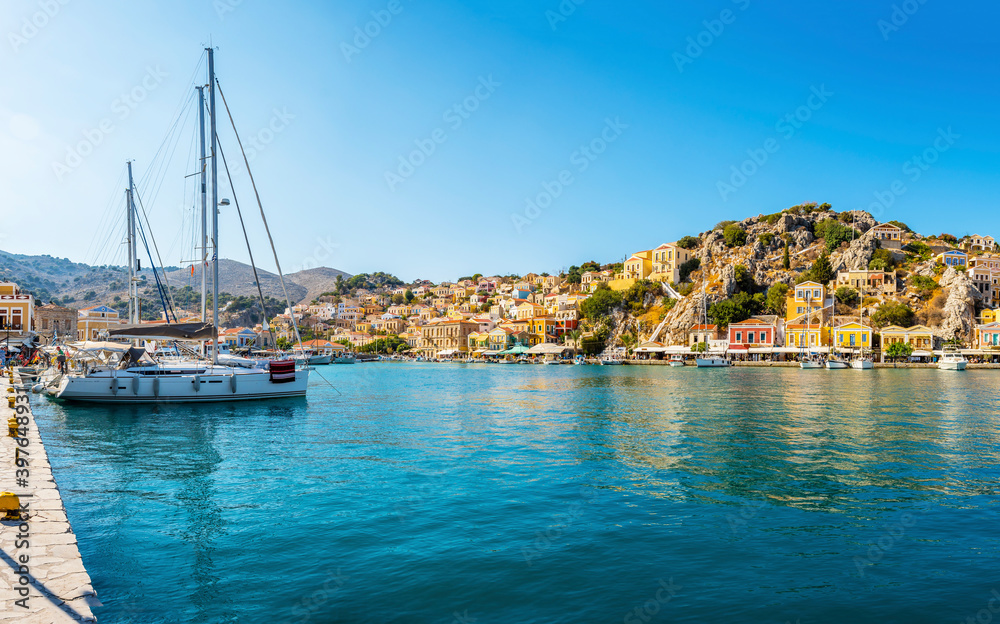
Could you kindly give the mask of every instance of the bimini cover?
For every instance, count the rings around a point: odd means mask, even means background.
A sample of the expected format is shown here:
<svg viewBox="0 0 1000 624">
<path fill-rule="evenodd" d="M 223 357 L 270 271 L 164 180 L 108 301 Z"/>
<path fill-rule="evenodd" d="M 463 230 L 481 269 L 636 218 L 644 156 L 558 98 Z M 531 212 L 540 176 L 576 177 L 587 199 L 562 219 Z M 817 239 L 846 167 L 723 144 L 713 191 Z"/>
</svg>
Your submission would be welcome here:
<svg viewBox="0 0 1000 624">
<path fill-rule="evenodd" d="M 195 322 L 193 323 L 151 324 L 125 325 L 119 328 L 109 330 L 109 337 L 126 338 L 157 339 L 168 340 L 172 339 L 189 340 L 210 340 L 214 338 L 214 326 L 210 323 Z"/>
</svg>

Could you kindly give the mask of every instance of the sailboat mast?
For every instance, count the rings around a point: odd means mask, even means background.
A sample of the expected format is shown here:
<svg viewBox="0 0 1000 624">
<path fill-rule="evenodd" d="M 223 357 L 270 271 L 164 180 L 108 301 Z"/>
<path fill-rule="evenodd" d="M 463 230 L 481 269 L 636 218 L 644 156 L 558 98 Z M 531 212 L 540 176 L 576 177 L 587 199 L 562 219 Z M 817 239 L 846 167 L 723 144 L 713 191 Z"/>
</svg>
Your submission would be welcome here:
<svg viewBox="0 0 1000 624">
<path fill-rule="evenodd" d="M 214 340 L 213 357 L 213 364 L 218 364 L 219 344 L 219 301 L 218 238 L 218 187 L 216 114 L 215 85 L 214 50 L 207 47 L 210 97 L 209 99 L 210 109 L 211 171 L 212 193 L 212 236 L 213 292 L 213 336 Z"/>
<path fill-rule="evenodd" d="M 204 324 L 207 319 L 207 271 L 208 249 L 207 214 L 206 163 L 205 124 L 204 112 L 205 106 L 204 87 L 198 85 L 199 102 L 200 157 L 199 161 L 201 169 L 200 179 L 201 187 L 201 298 L 201 320 Z"/>
<path fill-rule="evenodd" d="M 129 324 L 138 324 L 137 286 L 136 281 L 136 273 L 137 255 L 136 248 L 134 198 L 134 186 L 131 161 L 127 161 L 128 174 L 127 207 L 127 236 L 129 271 Z"/>
</svg>

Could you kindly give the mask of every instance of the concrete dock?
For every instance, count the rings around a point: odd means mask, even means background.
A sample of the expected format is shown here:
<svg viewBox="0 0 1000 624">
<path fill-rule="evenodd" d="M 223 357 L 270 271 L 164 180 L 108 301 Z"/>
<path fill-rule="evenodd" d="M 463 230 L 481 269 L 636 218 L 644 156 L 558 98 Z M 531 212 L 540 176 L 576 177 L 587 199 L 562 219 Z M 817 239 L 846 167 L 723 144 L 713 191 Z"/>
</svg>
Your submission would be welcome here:
<svg viewBox="0 0 1000 624">
<path fill-rule="evenodd" d="M 11 492 L 19 497 L 21 520 L 0 521 L 0 624 L 53 624 L 67 622 L 97 622 L 91 609 L 101 605 L 85 568 L 41 439 L 29 403 L 30 392 L 21 390 L 9 394 L 10 380 L 6 370 L 0 380 L 0 434 L 0 492 Z M 16 438 L 8 435 L 8 420 L 12 417 L 19 418 Z M 15 396 L 15 409 L 8 408 L 8 399 Z M 15 387 L 20 383 L 15 373 Z"/>
</svg>

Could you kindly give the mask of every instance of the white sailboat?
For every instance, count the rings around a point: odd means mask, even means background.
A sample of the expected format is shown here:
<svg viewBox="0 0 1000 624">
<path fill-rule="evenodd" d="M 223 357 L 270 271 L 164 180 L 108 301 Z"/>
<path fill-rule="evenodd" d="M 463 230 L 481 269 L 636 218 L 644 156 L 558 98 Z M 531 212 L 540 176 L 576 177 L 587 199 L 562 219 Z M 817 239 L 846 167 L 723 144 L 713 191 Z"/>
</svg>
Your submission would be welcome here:
<svg viewBox="0 0 1000 624">
<path fill-rule="evenodd" d="M 212 362 L 190 359 L 180 359 L 168 362 L 155 362 L 144 349 L 132 348 L 119 354 L 115 359 L 86 368 L 83 372 L 63 375 L 56 388 L 49 391 L 55 398 L 83 402 L 135 404 L 140 403 L 191 403 L 222 402 L 305 396 L 308 383 L 309 368 L 297 368 L 294 360 L 276 360 L 261 362 L 239 359 L 220 364 L 219 348 L 212 348 Z M 127 192 L 130 297 L 129 326 L 109 332 L 112 337 L 149 340 L 212 340 L 212 345 L 218 345 L 219 307 L 218 231 L 218 177 L 215 91 L 214 50 L 208 47 L 208 83 L 210 103 L 212 215 L 213 323 L 193 323 L 158 325 L 140 325 L 135 282 L 136 255 L 134 186 L 129 163 L 129 188 Z M 201 95 L 200 120 L 202 164 L 205 160 L 204 123 L 204 91 L 198 88 Z M 202 184 L 203 242 L 207 198 L 204 184 Z M 203 165 L 201 175 L 204 183 L 205 171 Z M 204 306 L 201 319 L 205 320 Z"/>
</svg>

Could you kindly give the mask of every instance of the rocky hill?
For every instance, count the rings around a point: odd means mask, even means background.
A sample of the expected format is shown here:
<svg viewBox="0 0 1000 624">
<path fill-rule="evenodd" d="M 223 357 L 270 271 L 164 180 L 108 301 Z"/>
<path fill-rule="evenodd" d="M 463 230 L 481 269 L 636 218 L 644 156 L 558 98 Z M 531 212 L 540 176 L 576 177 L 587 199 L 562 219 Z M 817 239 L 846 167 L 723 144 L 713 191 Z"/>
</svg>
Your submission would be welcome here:
<svg viewBox="0 0 1000 624">
<path fill-rule="evenodd" d="M 871 228 L 879 222 L 868 212 L 837 213 L 827 205 L 804 204 L 772 215 L 760 215 L 737 222 L 723 222 L 711 230 L 699 234 L 689 243 L 701 266 L 691 273 L 689 284 L 675 285 L 686 295 L 676 302 L 662 301 L 664 325 L 657 341 L 682 345 L 691 326 L 700 322 L 705 309 L 725 300 L 745 302 L 758 313 L 784 313 L 764 305 L 765 294 L 777 283 L 793 285 L 811 277 L 810 271 L 822 254 L 829 264 L 827 276 L 838 271 L 883 268 L 897 271 L 899 288 L 895 294 L 874 296 L 870 293 L 852 305 L 837 304 L 837 315 L 857 315 L 861 306 L 868 320 L 884 306 L 897 306 L 901 314 L 911 314 L 913 322 L 929 325 L 944 339 L 958 337 L 968 339 L 974 329 L 976 312 L 985 302 L 966 272 L 944 267 L 933 260 L 933 253 L 955 246 L 955 238 L 944 235 L 940 238 L 906 231 L 901 249 L 882 249 Z M 632 331 L 640 341 L 650 338 L 656 323 L 637 323 L 635 317 L 627 314 L 617 322 L 609 340 L 614 341 L 622 331 Z M 788 268 L 783 267 L 787 241 Z"/>
</svg>

